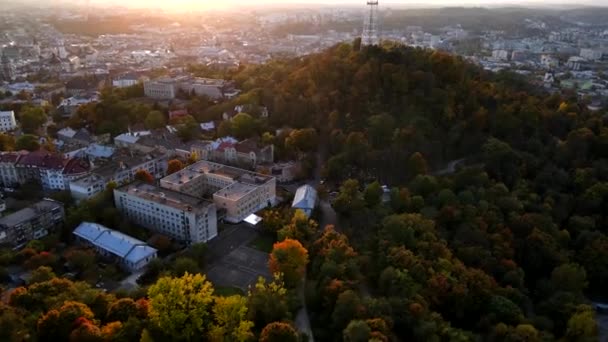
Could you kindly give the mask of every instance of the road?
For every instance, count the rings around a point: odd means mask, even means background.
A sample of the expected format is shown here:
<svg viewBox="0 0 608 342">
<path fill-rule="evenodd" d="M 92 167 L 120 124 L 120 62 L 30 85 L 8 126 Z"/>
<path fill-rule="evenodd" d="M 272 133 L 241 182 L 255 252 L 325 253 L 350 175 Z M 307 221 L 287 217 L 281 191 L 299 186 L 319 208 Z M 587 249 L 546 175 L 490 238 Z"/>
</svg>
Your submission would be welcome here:
<svg viewBox="0 0 608 342">
<path fill-rule="evenodd" d="M 450 174 L 455 173 L 457 168 L 460 164 L 464 163 L 466 159 L 462 158 L 463 159 L 459 159 L 451 161 L 447 164 L 446 168 L 433 172 L 433 174 L 438 176 Z"/>
</svg>

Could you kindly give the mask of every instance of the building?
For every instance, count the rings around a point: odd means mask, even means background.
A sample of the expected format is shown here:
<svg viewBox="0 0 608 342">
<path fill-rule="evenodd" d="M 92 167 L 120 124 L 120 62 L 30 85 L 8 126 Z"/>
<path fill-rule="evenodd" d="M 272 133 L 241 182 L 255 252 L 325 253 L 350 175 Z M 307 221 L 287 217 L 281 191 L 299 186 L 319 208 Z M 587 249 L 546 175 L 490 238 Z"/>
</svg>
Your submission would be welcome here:
<svg viewBox="0 0 608 342">
<path fill-rule="evenodd" d="M 540 62 L 543 67 L 547 69 L 554 69 L 558 67 L 559 67 L 559 59 L 554 56 L 550 55 L 541 55 L 541 57 Z"/>
<path fill-rule="evenodd" d="M 138 84 L 140 80 L 140 76 L 136 74 L 132 73 L 128 73 L 117 77 L 113 79 L 112 83 L 113 87 L 119 88 L 123 88 L 133 86 Z"/>
<path fill-rule="evenodd" d="M 492 57 L 494 60 L 503 61 L 508 61 L 509 57 L 509 52 L 506 50 L 493 50 L 492 53 Z"/>
<path fill-rule="evenodd" d="M 118 262 L 122 268 L 128 271 L 133 272 L 140 270 L 146 266 L 149 262 L 157 257 L 157 250 L 143 242 L 130 236 L 95 223 L 83 222 L 72 232 L 79 241 L 87 245 L 94 247 L 97 252 L 105 258 Z"/>
<path fill-rule="evenodd" d="M 167 168 L 168 158 L 166 154 L 156 151 L 148 153 L 132 153 L 124 151 L 115 152 L 112 159 L 100 165 L 89 174 L 79 178 L 71 182 L 69 188 L 73 198 L 78 201 L 91 198 L 106 189 L 109 183 L 113 183 L 120 185 L 126 184 L 135 180 L 135 174 L 140 170 L 145 170 L 157 179 L 165 176 Z"/>
<path fill-rule="evenodd" d="M 178 88 L 178 82 L 176 79 L 166 78 L 155 80 L 149 80 L 144 82 L 144 92 L 145 96 L 155 99 L 165 100 L 174 99 L 176 96 Z"/>
<path fill-rule="evenodd" d="M 47 235 L 52 231 L 58 228 L 63 224 L 65 217 L 64 207 L 62 203 L 49 199 L 45 199 L 33 205 L 6 216 L 0 219 L 0 245 L 8 245 L 15 248 L 18 248 L 35 239 L 39 239 Z"/>
<path fill-rule="evenodd" d="M 12 187 L 20 183 L 18 172 L 16 166 L 16 164 L 23 153 L 13 152 L 6 152 L 1 154 L 0 155 L 0 181 L 4 187 Z"/>
<path fill-rule="evenodd" d="M 116 206 L 126 218 L 133 222 L 156 232 L 161 233 L 188 244 L 206 242 L 217 236 L 217 220 L 216 207 L 214 203 L 206 200 L 137 181 L 114 190 L 114 200 Z"/>
<path fill-rule="evenodd" d="M 58 154 L 42 150 L 22 154 L 15 163 L 15 170 L 17 171 L 18 183 L 21 184 L 31 181 L 39 182 L 45 190 L 67 190 L 71 181 L 84 176 L 90 172 L 90 163 L 84 159 L 78 158 L 65 158 Z"/>
<path fill-rule="evenodd" d="M 316 205 L 317 199 L 317 192 L 312 186 L 308 185 L 304 185 L 297 189 L 297 190 L 292 203 L 292 208 L 301 210 L 305 213 L 307 217 L 310 217 Z"/>
<path fill-rule="evenodd" d="M 11 61 L 7 52 L 6 49 L 4 49 L 0 58 L 0 81 L 4 81 L 9 82 L 13 81 L 15 78 L 15 67 Z"/>
<path fill-rule="evenodd" d="M 249 168 L 253 168 L 262 163 L 274 163 L 274 145 L 261 146 L 257 140 L 253 139 L 249 139 L 239 142 L 235 139 L 230 137 L 226 137 L 213 141 L 205 141 L 192 144 L 189 151 L 196 154 L 199 159 L 212 161 L 227 164 L 236 165 Z"/>
<path fill-rule="evenodd" d="M 161 187 L 199 198 L 212 198 L 217 208 L 225 211 L 225 220 L 234 223 L 240 222 L 250 214 L 275 204 L 276 200 L 276 179 L 273 177 L 208 161 L 201 161 L 160 180 Z"/>
<path fill-rule="evenodd" d="M 603 55 L 604 54 L 602 50 L 598 49 L 582 49 L 580 50 L 580 54 L 579 56 L 587 60 L 592 61 L 598 61 L 602 59 Z"/>
<path fill-rule="evenodd" d="M 11 131 L 17 128 L 17 124 L 14 111 L 0 111 L 0 132 L 4 132 Z"/>
</svg>

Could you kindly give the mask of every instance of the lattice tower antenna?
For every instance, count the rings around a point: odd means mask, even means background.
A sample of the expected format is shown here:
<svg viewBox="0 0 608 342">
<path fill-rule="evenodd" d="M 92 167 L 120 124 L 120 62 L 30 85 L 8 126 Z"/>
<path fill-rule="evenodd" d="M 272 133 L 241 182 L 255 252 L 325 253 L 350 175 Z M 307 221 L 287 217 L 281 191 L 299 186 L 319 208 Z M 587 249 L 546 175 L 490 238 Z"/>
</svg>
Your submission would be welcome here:
<svg viewBox="0 0 608 342">
<path fill-rule="evenodd" d="M 364 20 L 364 26 L 362 34 L 362 39 L 361 44 L 365 46 L 372 45 L 378 45 L 380 40 L 379 33 L 379 27 L 378 4 L 378 0 L 367 0 L 367 9 Z"/>
</svg>

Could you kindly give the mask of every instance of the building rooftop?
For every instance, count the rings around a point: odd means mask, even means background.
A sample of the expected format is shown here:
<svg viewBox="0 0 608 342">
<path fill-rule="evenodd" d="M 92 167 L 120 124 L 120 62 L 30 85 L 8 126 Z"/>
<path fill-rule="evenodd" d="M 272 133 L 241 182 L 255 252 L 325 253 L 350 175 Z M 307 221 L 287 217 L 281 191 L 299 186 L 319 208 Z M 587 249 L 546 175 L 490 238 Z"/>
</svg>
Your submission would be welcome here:
<svg viewBox="0 0 608 342">
<path fill-rule="evenodd" d="M 256 186 L 244 183 L 236 182 L 216 192 L 214 196 L 222 197 L 231 200 L 238 200 L 246 195 L 250 192 L 255 190 Z"/>
<path fill-rule="evenodd" d="M 204 208 L 212 204 L 212 202 L 199 198 L 152 185 L 139 181 L 118 188 L 114 191 L 124 192 L 137 197 L 163 205 L 171 207 L 179 210 L 188 211 L 196 211 L 199 209 Z"/>
<path fill-rule="evenodd" d="M 14 111 L 0 111 L 0 116 L 4 117 L 6 116 L 10 117 L 14 117 Z"/>
<path fill-rule="evenodd" d="M 140 261 L 156 254 L 157 250 L 149 246 L 144 242 L 130 236 L 95 223 L 83 222 L 74 230 L 73 234 L 88 241 L 92 244 L 132 263 L 137 263 Z"/>
<path fill-rule="evenodd" d="M 297 189 L 297 190 L 292 203 L 292 208 L 301 209 L 308 213 L 308 211 L 312 211 L 315 206 L 317 198 L 317 192 L 312 186 L 308 185 L 304 185 Z"/>
<path fill-rule="evenodd" d="M 5 226 L 12 227 L 32 219 L 42 213 L 52 211 L 52 210 L 62 208 L 63 204 L 59 202 L 49 199 L 45 199 L 29 207 L 20 210 L 4 217 L 0 218 L 0 226 Z"/>
<path fill-rule="evenodd" d="M 64 158 L 60 155 L 43 150 L 38 150 L 24 155 L 18 160 L 17 164 L 19 165 L 36 167 L 50 169 L 63 169 L 64 165 Z"/>
</svg>

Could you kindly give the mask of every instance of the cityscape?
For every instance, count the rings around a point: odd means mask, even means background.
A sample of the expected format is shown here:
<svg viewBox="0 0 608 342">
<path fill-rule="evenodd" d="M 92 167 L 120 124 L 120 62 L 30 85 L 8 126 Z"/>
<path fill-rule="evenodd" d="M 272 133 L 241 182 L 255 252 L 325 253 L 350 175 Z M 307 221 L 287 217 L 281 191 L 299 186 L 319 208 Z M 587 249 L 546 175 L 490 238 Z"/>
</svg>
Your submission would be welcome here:
<svg viewBox="0 0 608 342">
<path fill-rule="evenodd" d="M 88 0 L 84 2 L 5 1 L 0 18 L 0 341 L 506 341 L 604 341 L 608 336 L 608 230 L 608 21 L 608 3 L 552 4 L 548 2 L 428 5 L 369 0 L 313 5 L 229 1 L 221 6 L 186 1 L 112 4 Z"/>
</svg>

